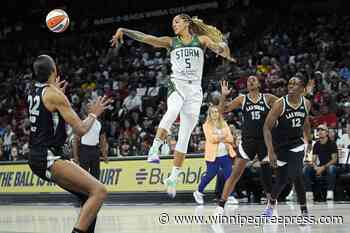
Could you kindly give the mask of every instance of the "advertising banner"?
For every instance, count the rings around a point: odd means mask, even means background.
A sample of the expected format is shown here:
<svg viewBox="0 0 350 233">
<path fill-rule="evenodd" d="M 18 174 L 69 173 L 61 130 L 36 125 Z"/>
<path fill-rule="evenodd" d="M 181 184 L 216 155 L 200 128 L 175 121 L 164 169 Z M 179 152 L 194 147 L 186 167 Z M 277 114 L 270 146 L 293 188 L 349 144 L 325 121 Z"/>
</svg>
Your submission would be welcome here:
<svg viewBox="0 0 350 233">
<path fill-rule="evenodd" d="M 170 175 L 172 167 L 172 159 L 163 159 L 160 164 L 150 164 L 143 160 L 111 161 L 107 164 L 101 162 L 101 170 L 100 181 L 106 185 L 109 192 L 134 192 L 157 191 L 164 191 L 163 180 Z M 43 180 L 34 175 L 27 164 L 4 164 L 0 166 L 0 194 L 17 193 L 55 193 L 64 191 L 54 184 Z M 205 163 L 203 158 L 186 158 L 184 165 L 178 178 L 177 191 L 193 191 L 197 189 L 200 180 L 206 169 Z M 206 190 L 213 190 L 215 186 L 215 178 L 208 186 Z"/>
</svg>

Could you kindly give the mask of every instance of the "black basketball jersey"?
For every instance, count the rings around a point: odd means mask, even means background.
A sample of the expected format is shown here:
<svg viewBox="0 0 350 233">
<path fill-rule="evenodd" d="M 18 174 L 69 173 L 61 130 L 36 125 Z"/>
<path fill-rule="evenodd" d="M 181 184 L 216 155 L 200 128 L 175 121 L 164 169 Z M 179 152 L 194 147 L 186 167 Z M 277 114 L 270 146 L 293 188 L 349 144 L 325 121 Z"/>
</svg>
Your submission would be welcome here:
<svg viewBox="0 0 350 233">
<path fill-rule="evenodd" d="M 265 120 L 270 108 L 266 101 L 265 96 L 264 94 L 260 94 L 259 98 L 258 98 L 257 102 L 254 102 L 250 99 L 248 94 L 246 94 L 245 96 L 244 94 L 244 99 L 242 107 L 243 120 L 242 129 L 242 137 L 249 137 L 263 140 L 263 127 Z"/>
<path fill-rule="evenodd" d="M 283 111 L 278 120 L 276 127 L 272 130 L 274 144 L 277 149 L 283 148 L 290 149 L 300 145 L 304 144 L 303 138 L 303 134 L 304 124 L 305 120 L 308 115 L 308 111 L 307 107 L 305 103 L 305 99 L 303 96 L 301 99 L 300 104 L 297 108 L 293 108 L 288 102 L 288 94 L 282 98 L 283 104 Z"/>
<path fill-rule="evenodd" d="M 30 148 L 45 149 L 50 148 L 51 150 L 55 150 L 60 148 L 64 145 L 66 138 L 66 126 L 64 120 L 58 112 L 51 112 L 47 110 L 43 103 L 42 98 L 44 92 L 47 85 L 45 84 L 36 83 L 35 88 L 31 90 L 27 98 L 28 107 L 29 111 L 30 123 L 30 137 L 29 144 Z"/>
</svg>

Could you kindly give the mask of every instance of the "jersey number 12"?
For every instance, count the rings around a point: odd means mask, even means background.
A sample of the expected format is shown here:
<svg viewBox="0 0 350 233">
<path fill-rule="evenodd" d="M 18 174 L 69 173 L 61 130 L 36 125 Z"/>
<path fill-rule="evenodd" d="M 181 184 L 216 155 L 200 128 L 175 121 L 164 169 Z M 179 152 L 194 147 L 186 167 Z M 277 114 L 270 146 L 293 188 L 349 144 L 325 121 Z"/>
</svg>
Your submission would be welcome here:
<svg viewBox="0 0 350 233">
<path fill-rule="evenodd" d="M 301 119 L 299 118 L 295 118 L 293 119 L 292 120 L 292 127 L 294 128 L 301 127 Z"/>
</svg>

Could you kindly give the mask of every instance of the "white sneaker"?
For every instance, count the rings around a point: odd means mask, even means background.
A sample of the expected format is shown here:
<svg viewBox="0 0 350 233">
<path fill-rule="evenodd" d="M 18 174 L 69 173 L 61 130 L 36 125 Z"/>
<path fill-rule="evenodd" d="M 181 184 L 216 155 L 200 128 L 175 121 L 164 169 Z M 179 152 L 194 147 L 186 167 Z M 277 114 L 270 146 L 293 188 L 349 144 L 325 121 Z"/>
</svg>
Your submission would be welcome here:
<svg viewBox="0 0 350 233">
<path fill-rule="evenodd" d="M 332 190 L 328 190 L 327 193 L 327 200 L 333 200 L 334 198 L 334 192 Z"/>
<path fill-rule="evenodd" d="M 197 204 L 203 205 L 204 204 L 204 200 L 203 198 L 204 194 L 198 191 L 195 191 L 193 194 L 193 196 Z"/>
<path fill-rule="evenodd" d="M 160 163 L 159 152 L 159 147 L 158 149 L 152 146 L 149 151 L 147 161 L 150 163 Z"/>
<path fill-rule="evenodd" d="M 175 179 L 173 179 L 169 177 L 164 180 L 164 184 L 166 188 L 167 193 L 171 198 L 175 198 L 176 194 L 176 186 L 177 180 Z"/>
<path fill-rule="evenodd" d="M 306 200 L 309 201 L 313 201 L 314 197 L 313 196 L 313 192 L 306 192 Z"/>
<path fill-rule="evenodd" d="M 233 196 L 229 196 L 227 202 L 227 204 L 231 205 L 235 205 L 239 204 L 239 201 Z"/>
</svg>

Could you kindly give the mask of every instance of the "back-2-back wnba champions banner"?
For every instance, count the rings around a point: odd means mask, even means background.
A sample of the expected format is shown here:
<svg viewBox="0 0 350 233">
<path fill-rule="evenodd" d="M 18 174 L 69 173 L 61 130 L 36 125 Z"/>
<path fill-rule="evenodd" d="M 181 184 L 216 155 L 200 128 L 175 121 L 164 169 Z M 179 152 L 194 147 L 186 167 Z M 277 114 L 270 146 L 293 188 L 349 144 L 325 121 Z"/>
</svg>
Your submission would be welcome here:
<svg viewBox="0 0 350 233">
<path fill-rule="evenodd" d="M 110 161 L 108 164 L 101 162 L 101 170 L 100 181 L 105 184 L 109 192 L 136 192 L 159 191 L 164 191 L 163 180 L 169 176 L 172 168 L 172 159 L 163 159 L 160 164 L 150 164 L 143 160 Z M 0 164 L 0 194 L 17 193 L 58 193 L 66 192 L 54 184 L 43 180 L 34 175 L 27 164 Z M 177 191 L 193 191 L 197 189 L 200 180 L 206 169 L 205 163 L 203 158 L 187 158 L 184 163 L 182 170 L 178 178 Z M 208 186 L 206 190 L 214 190 L 215 180 L 214 179 Z"/>
</svg>

